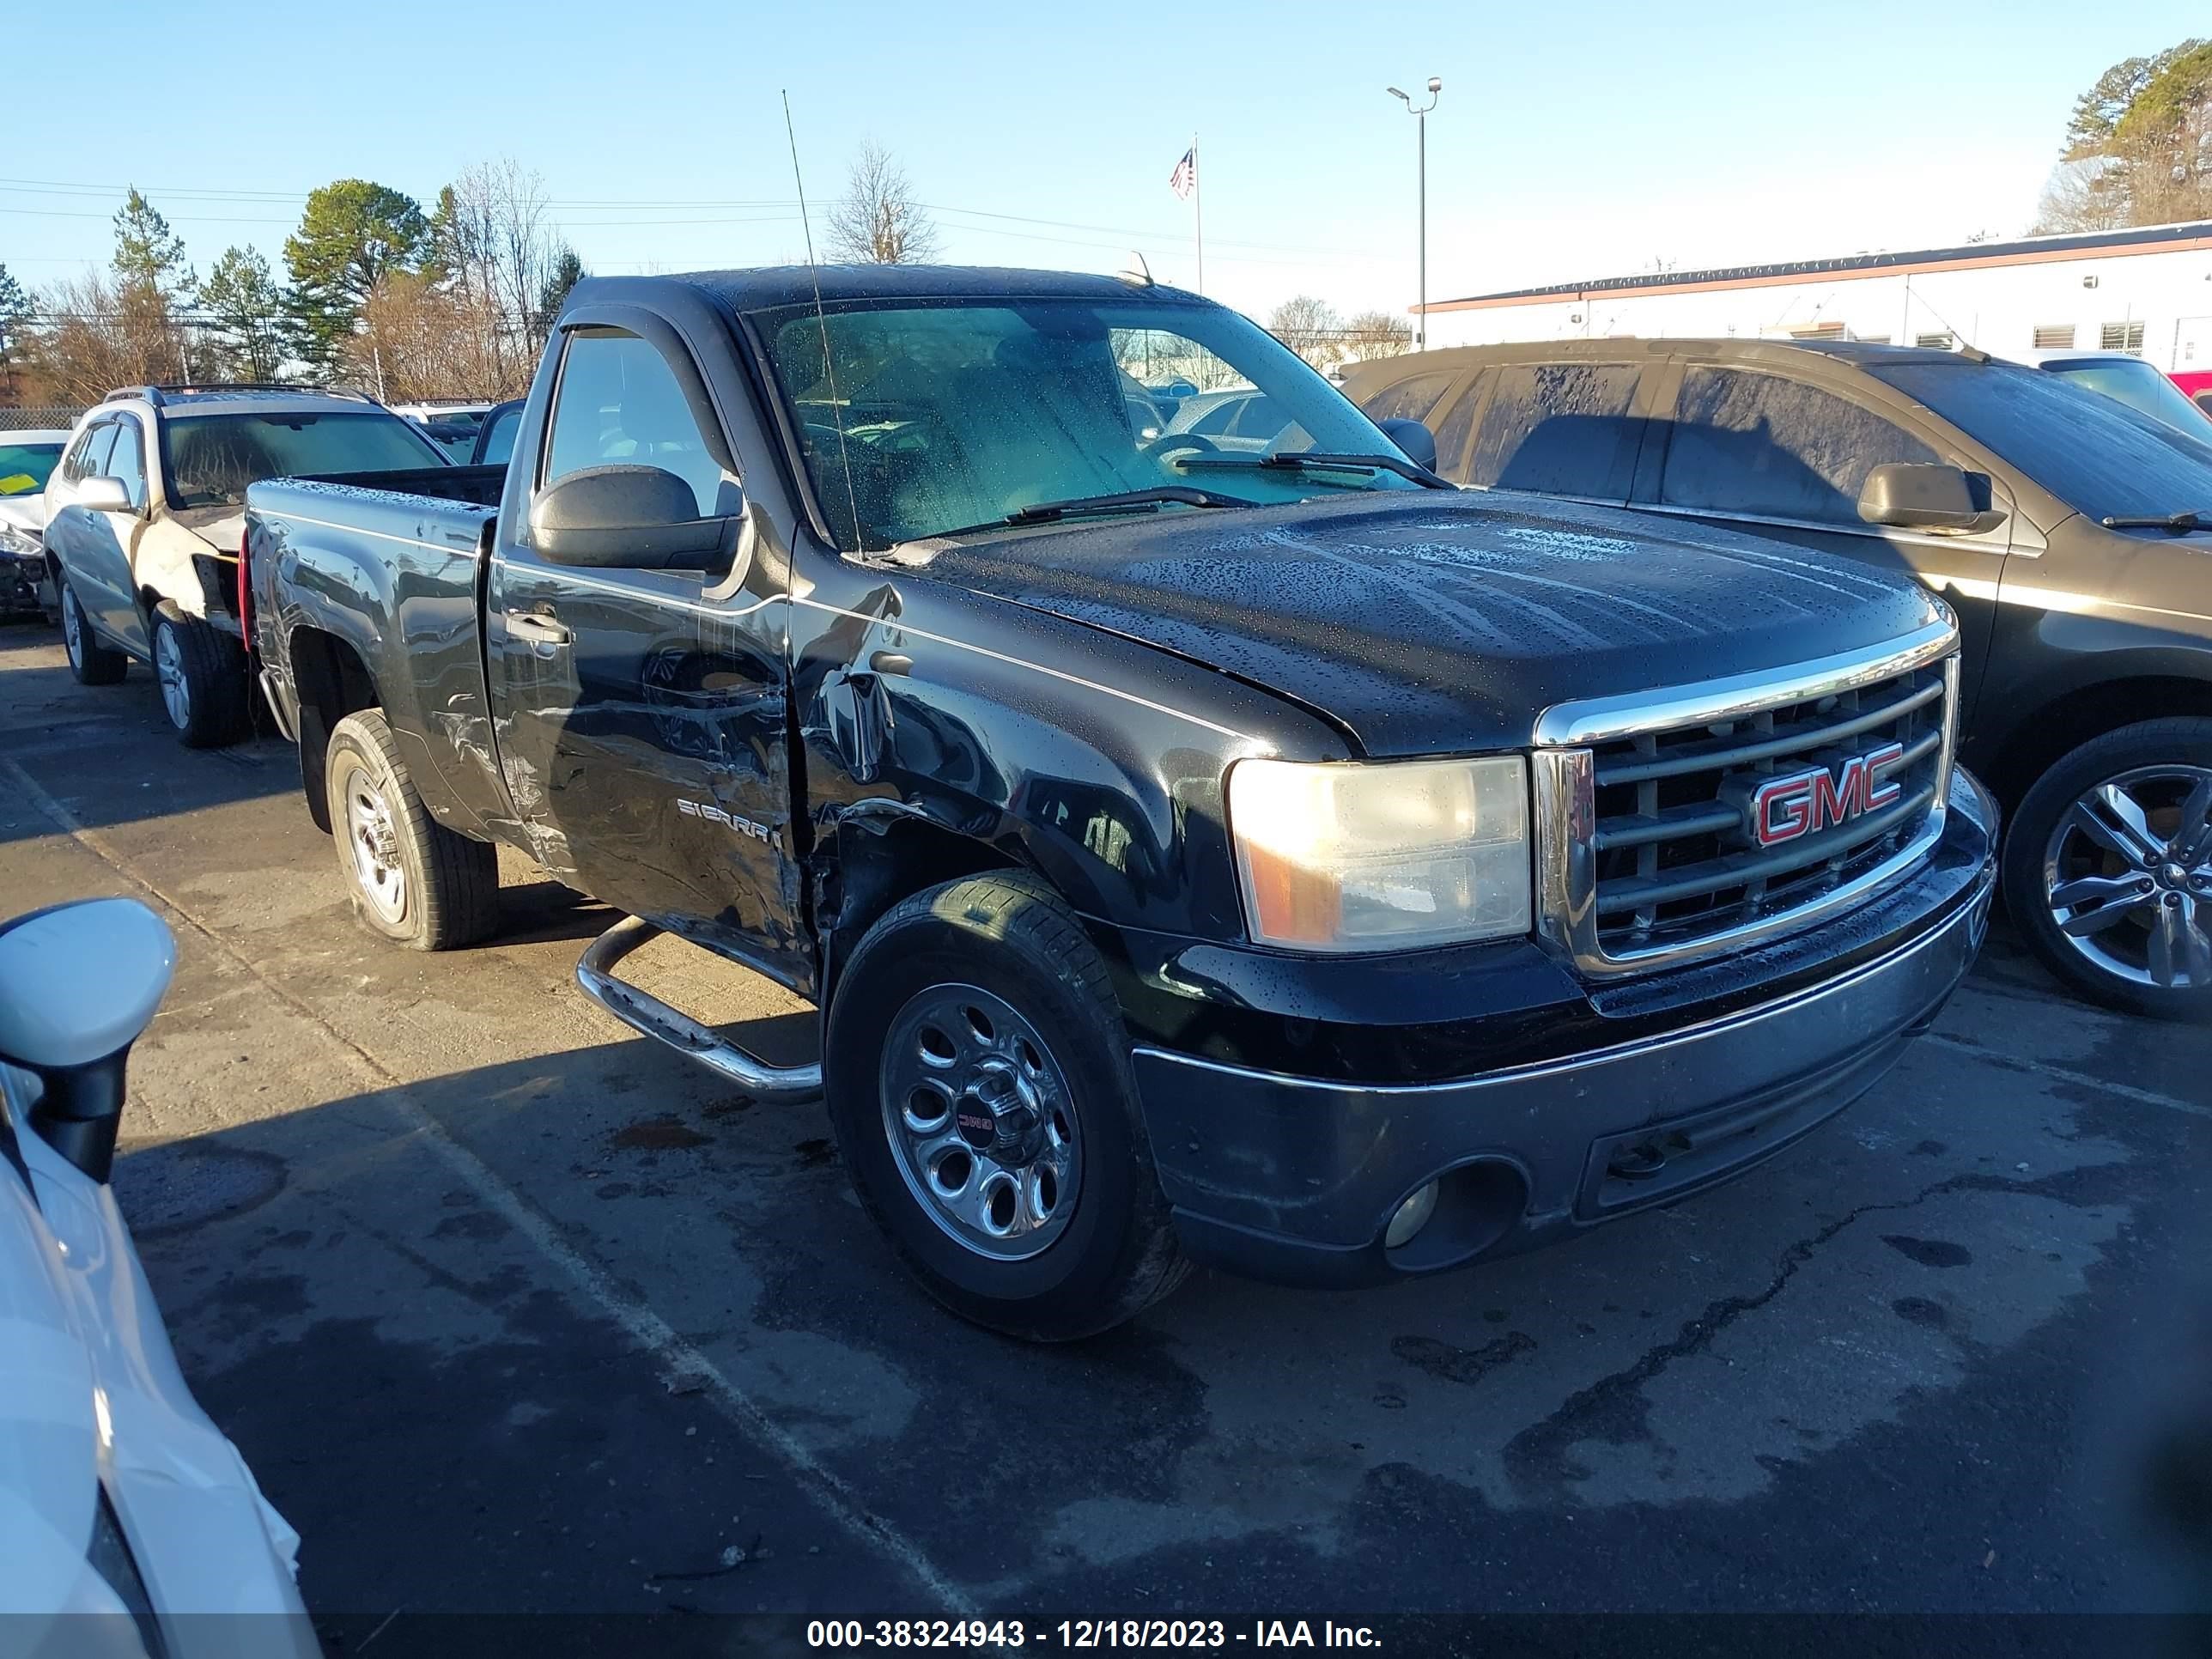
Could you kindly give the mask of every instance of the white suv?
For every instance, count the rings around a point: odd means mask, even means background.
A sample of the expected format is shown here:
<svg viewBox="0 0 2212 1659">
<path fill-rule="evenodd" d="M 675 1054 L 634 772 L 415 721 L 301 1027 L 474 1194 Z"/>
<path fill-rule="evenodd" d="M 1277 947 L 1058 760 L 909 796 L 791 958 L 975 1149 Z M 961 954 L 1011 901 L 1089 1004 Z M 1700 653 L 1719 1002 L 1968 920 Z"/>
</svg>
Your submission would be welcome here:
<svg viewBox="0 0 2212 1659">
<path fill-rule="evenodd" d="M 121 680 L 132 657 L 154 665 L 168 719 L 188 746 L 230 742 L 246 731 L 249 703 L 236 575 L 246 486 L 266 477 L 412 471 L 448 464 L 420 428 L 363 397 L 296 386 L 140 386 L 117 391 L 83 416 L 46 490 L 45 553 L 73 672 L 88 685 Z"/>
</svg>

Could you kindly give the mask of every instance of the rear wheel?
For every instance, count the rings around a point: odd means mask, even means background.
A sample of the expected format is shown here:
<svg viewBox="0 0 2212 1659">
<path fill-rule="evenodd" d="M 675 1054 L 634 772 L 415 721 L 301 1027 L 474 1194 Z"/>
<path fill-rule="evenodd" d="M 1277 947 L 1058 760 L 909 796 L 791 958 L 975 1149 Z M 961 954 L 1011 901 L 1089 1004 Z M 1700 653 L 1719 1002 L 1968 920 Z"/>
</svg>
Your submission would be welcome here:
<svg viewBox="0 0 2212 1659">
<path fill-rule="evenodd" d="M 2057 763 L 2025 795 L 2008 836 L 2002 860 L 2007 908 L 2039 956 L 2062 980 L 2091 998 L 2130 1012 L 2182 1019 L 2212 1017 L 2212 718 L 2178 717 L 2137 723 L 2084 743 Z"/>
<path fill-rule="evenodd" d="M 61 625 L 65 649 L 73 676 L 82 684 L 104 685 L 118 683 L 125 678 L 129 659 L 125 653 L 105 646 L 97 639 L 72 588 L 64 580 L 61 584 L 60 601 Z"/>
<path fill-rule="evenodd" d="M 190 748 L 218 747 L 235 741 L 246 734 L 247 718 L 246 663 L 242 647 L 204 619 L 186 614 L 172 602 L 164 601 L 155 613 L 152 634 L 153 664 L 166 714 L 181 742 Z"/>
<path fill-rule="evenodd" d="M 325 764 L 326 798 L 337 855 L 359 919 L 373 932 L 410 949 L 441 951 L 471 944 L 490 934 L 496 926 L 498 874 L 495 848 L 439 825 L 424 808 L 380 711 L 370 709 L 344 717 L 330 734 Z"/>
<path fill-rule="evenodd" d="M 825 1092 L 842 1153 L 858 1193 L 909 1269 L 939 1302 L 978 1324 L 1032 1340 L 1060 1340 L 1091 1335 L 1126 1321 L 1174 1287 L 1185 1273 L 1139 1110 L 1126 1034 L 1101 958 L 1071 914 L 1036 879 L 1010 872 L 962 879 L 925 891 L 894 908 L 861 940 L 836 992 L 823 1047 Z"/>
</svg>

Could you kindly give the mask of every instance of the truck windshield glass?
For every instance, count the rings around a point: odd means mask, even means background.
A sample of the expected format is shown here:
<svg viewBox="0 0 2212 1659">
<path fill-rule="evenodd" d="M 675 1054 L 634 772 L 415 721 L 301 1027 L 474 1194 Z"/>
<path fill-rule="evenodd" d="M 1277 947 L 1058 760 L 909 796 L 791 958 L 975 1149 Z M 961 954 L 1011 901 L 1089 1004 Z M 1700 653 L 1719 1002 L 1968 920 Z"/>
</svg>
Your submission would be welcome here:
<svg viewBox="0 0 2212 1659">
<path fill-rule="evenodd" d="M 2090 519 L 2166 516 L 2184 511 L 2212 509 L 2212 446 L 2113 398 L 2085 390 L 2044 370 L 2007 364 L 1960 362 L 1905 363 L 1873 368 L 1872 373 L 1955 426 Z"/>
<path fill-rule="evenodd" d="M 60 443 L 31 445 L 0 442 L 0 496 L 41 492 L 61 456 L 63 447 Z"/>
<path fill-rule="evenodd" d="M 2207 441 L 2212 441 L 2212 421 L 2166 374 L 2147 362 L 2105 359 L 2074 362 L 2058 361 L 2043 363 L 2044 371 L 2118 401 Z"/>
<path fill-rule="evenodd" d="M 442 465 L 445 459 L 419 428 L 397 416 L 380 412 L 338 413 L 313 411 L 260 414 L 181 415 L 167 419 L 164 427 L 172 506 L 181 507 L 242 504 L 248 484 L 265 479 L 421 468 Z"/>
<path fill-rule="evenodd" d="M 1312 368 L 1237 313 L 1211 306 L 1135 297 L 1122 301 L 1016 300 L 834 306 L 819 319 L 811 306 L 769 312 L 761 320 L 817 497 L 841 549 L 872 551 L 964 527 L 997 524 L 1027 506 L 1190 485 L 1194 477 L 1175 464 L 1194 454 L 1259 456 L 1301 451 L 1397 455 L 1389 440 Z M 1205 487 L 1247 506 L 1420 485 L 1390 473 L 1284 468 L 1207 471 Z M 1214 420 L 1230 391 L 1262 400 L 1265 421 Z"/>
</svg>

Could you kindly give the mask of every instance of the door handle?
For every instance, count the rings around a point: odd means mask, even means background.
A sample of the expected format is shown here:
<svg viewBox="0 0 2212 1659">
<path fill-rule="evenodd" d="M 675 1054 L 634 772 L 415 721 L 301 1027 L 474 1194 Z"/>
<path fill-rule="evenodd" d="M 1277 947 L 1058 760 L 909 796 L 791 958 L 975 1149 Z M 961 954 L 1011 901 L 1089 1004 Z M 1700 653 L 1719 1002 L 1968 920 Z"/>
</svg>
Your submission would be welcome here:
<svg viewBox="0 0 2212 1659">
<path fill-rule="evenodd" d="M 868 668 L 872 673 L 892 676 L 903 676 L 910 673 L 913 666 L 912 659 L 907 655 L 885 650 L 878 650 L 872 654 L 868 660 Z"/>
<path fill-rule="evenodd" d="M 571 641 L 573 636 L 570 629 L 551 618 L 537 613 L 508 611 L 505 617 L 509 632 L 517 638 L 535 645 L 563 645 Z"/>
</svg>

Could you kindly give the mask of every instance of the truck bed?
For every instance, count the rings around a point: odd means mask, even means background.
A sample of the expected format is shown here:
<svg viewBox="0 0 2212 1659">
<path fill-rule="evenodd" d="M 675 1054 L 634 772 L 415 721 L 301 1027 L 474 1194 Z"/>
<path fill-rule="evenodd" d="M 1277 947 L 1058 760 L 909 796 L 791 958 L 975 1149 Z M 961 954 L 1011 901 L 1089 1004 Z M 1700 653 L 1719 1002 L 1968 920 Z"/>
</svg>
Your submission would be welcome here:
<svg viewBox="0 0 2212 1659">
<path fill-rule="evenodd" d="M 460 826 L 481 835 L 484 818 L 505 816 L 504 793 L 495 777 L 481 623 L 484 560 L 507 468 L 501 466 L 430 468 L 268 481 L 250 485 L 246 500 L 248 571 L 256 649 L 284 667 L 287 681 L 302 674 L 355 675 L 379 690 L 386 721 L 410 765 L 442 782 L 424 797 L 459 811 Z M 322 733 L 301 732 L 304 758 L 319 769 Z"/>
</svg>

